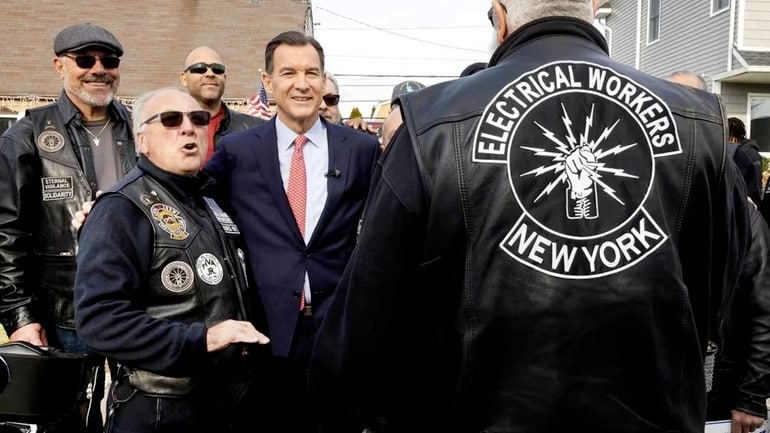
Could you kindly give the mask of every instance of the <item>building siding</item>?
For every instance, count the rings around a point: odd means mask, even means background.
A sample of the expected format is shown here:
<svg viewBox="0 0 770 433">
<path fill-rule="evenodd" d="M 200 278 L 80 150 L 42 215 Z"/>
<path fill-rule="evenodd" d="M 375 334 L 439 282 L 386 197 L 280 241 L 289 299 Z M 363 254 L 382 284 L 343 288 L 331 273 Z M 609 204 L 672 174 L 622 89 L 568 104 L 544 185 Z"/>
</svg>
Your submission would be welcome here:
<svg viewBox="0 0 770 433">
<path fill-rule="evenodd" d="M 649 0 L 642 0 L 642 43 L 640 69 L 655 76 L 662 77 L 679 70 L 686 70 L 700 73 L 710 82 L 710 77 L 726 71 L 727 65 L 730 10 L 711 16 L 711 2 L 702 0 L 691 0 L 663 1 L 661 5 L 661 16 L 660 39 L 653 43 L 647 45 L 647 21 Z"/>
<path fill-rule="evenodd" d="M 637 0 L 617 0 L 612 2 L 613 13 L 606 19 L 606 26 L 611 29 L 611 57 L 619 62 L 636 68 L 636 60 Z"/>
<path fill-rule="evenodd" d="M 172 0 L 163 1 L 135 0 L 129 1 L 103 0 L 97 4 L 86 0 L 53 1 L 3 0 L 3 26 L 8 40 L 0 54 L 0 95 L 34 95 L 57 96 L 61 89 L 61 82 L 53 67 L 53 40 L 61 28 L 77 23 L 88 22 L 108 28 L 120 41 L 125 51 L 120 68 L 121 80 L 118 95 L 122 97 L 134 97 L 154 88 L 178 85 L 178 77 L 187 53 L 196 46 L 208 45 L 218 51 L 227 67 L 226 98 L 247 98 L 258 89 L 259 70 L 264 68 L 264 49 L 267 42 L 278 33 L 289 30 L 305 31 L 310 1 L 306 0 Z"/>
<path fill-rule="evenodd" d="M 766 0 L 744 0 L 743 9 L 743 38 L 739 43 L 739 48 L 749 50 L 755 49 L 762 50 L 766 50 L 770 49 L 770 32 L 767 31 L 770 26 L 770 2 Z"/>
</svg>

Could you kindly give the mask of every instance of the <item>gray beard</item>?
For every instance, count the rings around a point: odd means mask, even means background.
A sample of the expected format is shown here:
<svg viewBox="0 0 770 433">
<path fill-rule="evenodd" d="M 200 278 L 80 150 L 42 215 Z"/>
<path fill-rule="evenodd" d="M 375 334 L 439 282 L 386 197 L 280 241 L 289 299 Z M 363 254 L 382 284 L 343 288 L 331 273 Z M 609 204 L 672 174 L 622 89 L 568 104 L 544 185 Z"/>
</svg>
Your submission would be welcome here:
<svg viewBox="0 0 770 433">
<path fill-rule="evenodd" d="M 114 97 L 114 91 L 111 91 L 106 95 L 102 97 L 95 97 L 81 88 L 68 88 L 69 91 L 91 107 L 106 107 L 113 101 Z"/>
</svg>

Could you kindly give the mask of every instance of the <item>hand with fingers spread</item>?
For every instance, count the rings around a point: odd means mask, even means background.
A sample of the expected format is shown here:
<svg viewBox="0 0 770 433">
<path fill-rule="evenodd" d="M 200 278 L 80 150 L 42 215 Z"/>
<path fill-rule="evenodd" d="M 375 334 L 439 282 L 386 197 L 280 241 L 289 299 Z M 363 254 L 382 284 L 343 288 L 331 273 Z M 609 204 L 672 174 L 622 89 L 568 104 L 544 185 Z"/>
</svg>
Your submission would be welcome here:
<svg viewBox="0 0 770 433">
<path fill-rule="evenodd" d="M 218 351 L 226 348 L 233 344 L 240 343 L 254 343 L 262 345 L 269 343 L 269 338 L 258 331 L 250 322 L 231 320 L 227 320 L 207 329 L 206 335 L 207 351 L 210 352 Z"/>
</svg>

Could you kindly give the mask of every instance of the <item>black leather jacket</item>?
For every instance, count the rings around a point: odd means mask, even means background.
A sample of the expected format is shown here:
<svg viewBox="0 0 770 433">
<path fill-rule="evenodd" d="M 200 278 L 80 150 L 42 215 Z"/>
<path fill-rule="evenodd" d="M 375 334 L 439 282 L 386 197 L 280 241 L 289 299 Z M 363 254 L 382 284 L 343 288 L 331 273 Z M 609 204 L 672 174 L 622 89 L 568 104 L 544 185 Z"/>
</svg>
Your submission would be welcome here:
<svg viewBox="0 0 770 433">
<path fill-rule="evenodd" d="M 724 316 L 722 338 L 715 368 L 714 388 L 709 394 L 709 420 L 730 419 L 730 410 L 735 409 L 764 418 L 767 413 L 765 400 L 770 396 L 770 230 L 760 212 L 752 206 L 749 207 L 752 238 L 749 253 L 737 289 L 728 303 L 729 307 Z"/>
<path fill-rule="evenodd" d="M 82 124 L 79 111 L 63 91 L 56 103 L 30 110 L 27 116 L 3 134 L 0 140 L 0 320 L 9 335 L 23 325 L 35 322 L 74 329 L 72 286 L 75 276 L 75 263 L 77 251 L 77 232 L 71 225 L 71 219 L 85 201 L 93 199 L 96 191 L 96 176 L 88 137 Z M 127 108 L 118 102 L 112 102 L 108 110 L 114 126 L 113 135 L 120 161 L 119 166 L 124 175 L 135 165 L 136 159 L 130 113 Z"/>
<path fill-rule="evenodd" d="M 205 349 L 205 330 L 227 319 L 248 320 L 253 318 L 245 271 L 246 264 L 239 229 L 213 201 L 204 197 L 204 189 L 212 180 L 206 176 L 186 177 L 165 172 L 143 157 L 134 170 L 97 200 L 81 235 L 82 245 L 75 290 L 78 301 L 76 315 L 79 334 L 90 347 L 125 366 L 134 387 L 148 394 L 184 396 L 203 385 L 221 391 L 244 387 L 250 369 L 241 353 L 241 344 L 208 354 Z M 105 328 L 115 334 L 105 338 Z M 211 395 L 215 399 L 225 396 Z"/>
<path fill-rule="evenodd" d="M 734 288 L 746 253 L 749 236 L 744 185 L 725 153 L 726 134 L 723 108 L 715 95 L 669 83 L 610 60 L 604 40 L 590 23 L 563 17 L 538 20 L 515 31 L 494 54 L 487 70 L 400 97 L 404 121 L 376 169 L 356 248 L 316 341 L 310 384 L 329 418 L 377 420 L 394 431 L 491 432 L 548 432 L 569 429 L 598 432 L 703 432 L 705 420 L 704 356 L 709 338 L 718 338 L 719 308 Z"/>
<path fill-rule="evenodd" d="M 265 122 L 263 119 L 243 113 L 232 110 L 223 103 L 224 111 L 224 116 L 215 134 L 215 143 L 219 143 L 221 137 L 229 133 L 241 131 L 252 128 Z"/>
</svg>

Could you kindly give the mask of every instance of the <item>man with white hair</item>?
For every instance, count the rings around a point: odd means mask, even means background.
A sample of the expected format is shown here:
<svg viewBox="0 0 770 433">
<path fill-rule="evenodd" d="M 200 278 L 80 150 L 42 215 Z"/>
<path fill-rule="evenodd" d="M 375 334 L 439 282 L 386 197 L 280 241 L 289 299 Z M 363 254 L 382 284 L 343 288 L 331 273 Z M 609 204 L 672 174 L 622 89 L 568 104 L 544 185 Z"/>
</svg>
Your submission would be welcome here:
<svg viewBox="0 0 770 433">
<path fill-rule="evenodd" d="M 724 115 L 717 97 L 656 78 L 610 59 L 605 38 L 592 26 L 594 0 L 493 0 L 489 14 L 498 46 L 484 71 L 399 97 L 399 127 L 376 168 L 356 246 L 316 340 L 309 382 L 330 432 L 359 431 L 524 432 L 581 431 L 604 432 L 702 432 L 705 424 L 704 354 L 719 322 L 718 310 L 734 287 L 744 259 L 749 235 L 744 187 L 733 164 L 725 156 Z"/>
</svg>

